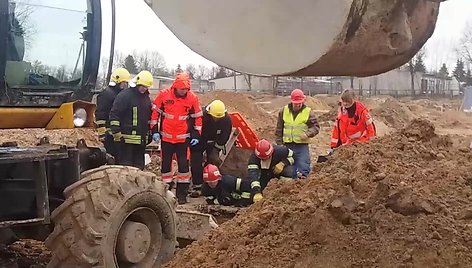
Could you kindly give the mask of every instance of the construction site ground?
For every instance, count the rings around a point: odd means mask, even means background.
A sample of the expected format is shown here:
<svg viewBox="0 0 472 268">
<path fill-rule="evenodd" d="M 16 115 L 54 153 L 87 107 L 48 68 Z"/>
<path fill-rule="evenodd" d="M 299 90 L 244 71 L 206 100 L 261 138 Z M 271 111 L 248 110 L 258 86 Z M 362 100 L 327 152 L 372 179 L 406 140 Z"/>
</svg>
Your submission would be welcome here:
<svg viewBox="0 0 472 268">
<path fill-rule="evenodd" d="M 472 262 L 472 176 L 472 154 L 470 148 L 472 137 L 472 118 L 459 110 L 462 99 L 395 98 L 387 96 L 366 97 L 361 100 L 372 112 L 379 137 L 368 144 L 358 144 L 337 150 L 327 163 L 316 164 L 317 157 L 329 149 L 331 126 L 337 111 L 338 96 L 318 95 L 307 99 L 306 104 L 316 111 L 321 128 L 319 135 L 312 140 L 311 149 L 314 172 L 307 180 L 287 183 L 272 182 L 264 192 L 264 200 L 246 209 L 207 206 L 202 198 L 193 199 L 183 208 L 213 214 L 221 227 L 206 238 L 178 251 L 175 258 L 167 267 L 362 267 L 469 267 Z M 290 100 L 286 97 L 217 91 L 199 95 L 202 105 L 219 98 L 226 103 L 229 111 L 237 111 L 242 114 L 260 137 L 273 140 L 277 114 Z M 22 240 L 12 245 L 0 247 L 0 267 L 44 267 L 51 255 L 40 241 Z M 242 176 L 246 174 L 248 151 L 237 149 L 231 152 L 221 171 Z M 34 138 L 25 130 L 1 130 L 0 143 L 15 139 L 21 146 L 32 145 L 45 133 L 34 132 Z M 52 140 L 66 143 L 73 136 L 69 131 L 56 131 Z M 148 170 L 160 174 L 158 156 L 154 155 Z M 80 133 L 74 135 L 84 136 L 92 143 L 96 142 L 94 133 Z"/>
</svg>

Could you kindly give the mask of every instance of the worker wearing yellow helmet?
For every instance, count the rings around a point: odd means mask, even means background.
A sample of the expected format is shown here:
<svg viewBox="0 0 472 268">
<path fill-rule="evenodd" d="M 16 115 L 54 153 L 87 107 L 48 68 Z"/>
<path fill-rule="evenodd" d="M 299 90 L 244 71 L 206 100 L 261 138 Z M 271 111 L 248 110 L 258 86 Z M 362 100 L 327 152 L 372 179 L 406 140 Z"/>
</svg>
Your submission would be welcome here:
<svg viewBox="0 0 472 268">
<path fill-rule="evenodd" d="M 149 96 L 149 90 L 153 85 L 153 75 L 148 71 L 142 71 L 130 81 L 130 87 L 119 93 L 115 100 L 110 113 L 110 125 L 113 136 L 120 140 L 120 147 L 119 151 L 118 164 L 128 166 L 133 166 L 144 170 L 144 162 L 145 148 L 151 141 L 149 123 L 151 116 L 152 105 Z"/>
<path fill-rule="evenodd" d="M 228 114 L 224 103 L 220 100 L 213 100 L 210 104 L 203 108 L 202 130 L 201 139 L 199 144 L 191 147 L 191 166 L 193 189 L 190 196 L 195 198 L 201 194 L 201 186 L 203 183 L 203 167 L 209 164 L 217 166 L 221 165 L 220 153 L 227 154 L 225 146 L 230 137 L 232 129 L 232 122 L 231 118 Z M 206 160 L 205 162 L 204 155 L 206 152 Z"/>
<path fill-rule="evenodd" d="M 106 151 L 115 158 L 115 163 L 117 160 L 118 154 L 118 143 L 114 139 L 110 131 L 110 127 L 109 116 L 114 101 L 119 92 L 128 87 L 128 82 L 131 78 L 130 72 L 124 68 L 116 68 L 112 73 L 110 78 L 109 87 L 100 93 L 97 97 L 97 106 L 95 114 L 97 131 L 99 135 L 99 138 L 104 144 Z"/>
</svg>

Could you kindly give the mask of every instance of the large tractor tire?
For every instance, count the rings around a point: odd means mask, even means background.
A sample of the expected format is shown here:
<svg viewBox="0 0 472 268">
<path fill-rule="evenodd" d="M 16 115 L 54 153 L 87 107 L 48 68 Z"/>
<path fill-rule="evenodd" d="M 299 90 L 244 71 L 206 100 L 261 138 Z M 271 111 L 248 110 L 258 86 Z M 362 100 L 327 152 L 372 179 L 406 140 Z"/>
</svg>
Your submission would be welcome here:
<svg viewBox="0 0 472 268">
<path fill-rule="evenodd" d="M 154 174 L 130 167 L 114 166 L 104 166 L 84 173 L 82 179 L 66 188 L 64 193 L 67 200 L 52 213 L 52 219 L 55 224 L 54 230 L 46 240 L 46 244 L 54 254 L 47 268 L 69 267 L 101 267 L 105 268 L 142 267 L 158 267 L 172 258 L 176 244 L 176 227 L 175 200 L 166 187 Z"/>
</svg>

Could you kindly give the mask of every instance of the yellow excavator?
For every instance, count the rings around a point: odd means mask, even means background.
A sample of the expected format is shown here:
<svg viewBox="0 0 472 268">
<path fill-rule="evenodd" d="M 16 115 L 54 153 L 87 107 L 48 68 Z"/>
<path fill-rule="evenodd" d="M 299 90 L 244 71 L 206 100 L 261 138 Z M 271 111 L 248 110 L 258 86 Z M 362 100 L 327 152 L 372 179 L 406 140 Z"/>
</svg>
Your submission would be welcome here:
<svg viewBox="0 0 472 268">
<path fill-rule="evenodd" d="M 36 238 L 39 234 L 48 235 L 46 242 L 54 254 L 48 267 L 158 267 L 173 257 L 178 235 L 192 237 L 190 227 L 212 229 L 207 221 L 196 215 L 186 231 L 178 217 L 173 196 L 155 175 L 134 168 L 109 165 L 104 149 L 88 146 L 84 140 L 79 140 L 76 145 L 52 144 L 42 137 L 34 147 L 18 147 L 12 142 L 0 143 L 0 230 L 25 233 Z M 267 75 L 313 76 L 332 76 L 336 75 L 365 76 L 377 74 L 399 67 L 412 58 L 433 33 L 441 0 L 299 0 L 295 1 L 249 0 L 230 1 L 208 0 L 191 1 L 177 0 L 143 0 L 179 39 L 197 53 L 218 64 L 245 73 Z M 110 0 L 111 8 L 103 8 L 104 0 L 0 0 L 0 130 L 25 129 L 34 134 L 36 129 L 71 129 L 93 127 L 95 106 L 91 102 L 95 90 L 101 55 L 102 32 L 115 32 L 114 0 Z M 110 12 L 112 29 L 102 29 L 102 12 Z"/>
</svg>

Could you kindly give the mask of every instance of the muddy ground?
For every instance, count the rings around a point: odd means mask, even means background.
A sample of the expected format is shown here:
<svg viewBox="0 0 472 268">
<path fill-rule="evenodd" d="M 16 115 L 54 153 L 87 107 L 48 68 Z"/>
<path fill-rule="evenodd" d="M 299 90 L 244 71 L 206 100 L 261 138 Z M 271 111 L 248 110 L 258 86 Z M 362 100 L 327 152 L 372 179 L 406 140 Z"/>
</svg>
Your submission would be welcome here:
<svg viewBox="0 0 472 268">
<path fill-rule="evenodd" d="M 472 118 L 458 111 L 461 100 L 396 98 L 383 96 L 362 99 L 370 109 L 376 123 L 379 138 L 367 145 L 357 145 L 339 149 L 328 163 L 315 165 L 313 174 L 309 180 L 290 184 L 273 183 L 265 192 L 265 200 L 238 214 L 235 219 L 227 221 L 227 215 L 219 218 L 224 224 L 206 240 L 196 242 L 186 250 L 181 250 L 170 267 L 468 267 L 472 258 L 470 233 L 472 183 L 468 174 L 472 167 L 469 163 L 472 157 L 469 147 L 472 136 Z M 242 113 L 261 138 L 273 140 L 277 112 L 288 102 L 289 98 L 264 95 L 248 95 L 230 92 L 215 92 L 199 96 L 203 105 L 214 99 L 221 99 L 227 104 L 228 110 Z M 320 133 L 311 143 L 313 162 L 329 148 L 331 126 L 337 111 L 337 96 L 318 96 L 307 100 L 307 104 L 317 112 L 321 128 Z M 16 247 L 0 248 L 0 255 L 6 262 L 18 259 L 18 267 L 43 267 L 49 256 L 41 243 L 21 241 Z M 230 155 L 222 171 L 244 176 L 248 152 L 236 149 Z M 25 138 L 28 130 L 15 133 L 0 133 L 0 141 L 13 136 L 27 146 L 43 134 L 33 132 L 33 137 Z M 208 208 L 201 199 L 193 200 L 188 209 L 221 214 L 221 210 Z M 75 134 L 55 134 L 55 141 L 72 142 Z M 160 169 L 155 156 L 149 169 L 159 175 Z M 82 135 L 93 140 L 93 132 Z M 39 245 L 39 249 L 28 250 L 32 245 Z"/>
</svg>

